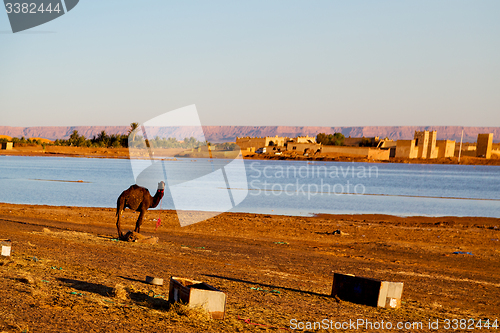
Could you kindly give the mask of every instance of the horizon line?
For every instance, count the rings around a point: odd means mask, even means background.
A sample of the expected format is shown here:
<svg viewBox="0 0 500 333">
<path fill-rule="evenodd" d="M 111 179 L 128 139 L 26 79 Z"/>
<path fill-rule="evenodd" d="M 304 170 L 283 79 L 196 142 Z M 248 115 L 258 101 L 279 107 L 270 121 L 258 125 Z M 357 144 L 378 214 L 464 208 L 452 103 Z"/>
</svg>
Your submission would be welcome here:
<svg viewBox="0 0 500 333">
<path fill-rule="evenodd" d="M 470 128 L 479 127 L 496 128 L 500 128 L 500 126 L 472 125 L 334 125 L 330 126 L 326 125 L 200 125 L 203 127 L 328 127 L 332 128 L 337 127 L 399 127 L 455 127 Z M 130 124 L 126 125 L 45 125 L 23 126 L 0 125 L 0 127 L 16 127 L 20 128 L 39 127 L 130 127 Z M 189 126 L 170 126 L 173 127 L 191 127 Z M 156 127 L 170 127 L 168 126 L 153 126 Z"/>
</svg>

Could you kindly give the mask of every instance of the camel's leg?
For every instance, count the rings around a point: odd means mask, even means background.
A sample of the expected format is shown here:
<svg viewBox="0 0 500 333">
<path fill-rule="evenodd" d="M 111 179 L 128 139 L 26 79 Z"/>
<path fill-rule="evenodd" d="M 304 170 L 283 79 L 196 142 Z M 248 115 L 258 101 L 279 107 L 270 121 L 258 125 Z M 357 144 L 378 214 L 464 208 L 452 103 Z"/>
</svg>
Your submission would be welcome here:
<svg viewBox="0 0 500 333">
<path fill-rule="evenodd" d="M 138 233 L 140 233 L 140 228 L 143 222 L 143 219 L 145 214 L 147 210 L 148 209 L 141 209 L 138 219 L 136 223 L 136 227 L 134 231 Z"/>
<path fill-rule="evenodd" d="M 122 214 L 124 210 L 125 204 L 122 195 L 120 195 L 120 196 L 117 200 L 117 207 L 116 214 L 117 218 L 116 227 L 117 225 L 118 238 L 121 239 L 123 238 L 123 235 L 120 224 L 120 219 Z"/>
<path fill-rule="evenodd" d="M 117 220 L 116 224 L 118 233 L 118 238 L 121 239 L 123 238 L 123 234 L 121 230 L 120 221 L 121 216 L 123 211 L 117 211 Z"/>
</svg>

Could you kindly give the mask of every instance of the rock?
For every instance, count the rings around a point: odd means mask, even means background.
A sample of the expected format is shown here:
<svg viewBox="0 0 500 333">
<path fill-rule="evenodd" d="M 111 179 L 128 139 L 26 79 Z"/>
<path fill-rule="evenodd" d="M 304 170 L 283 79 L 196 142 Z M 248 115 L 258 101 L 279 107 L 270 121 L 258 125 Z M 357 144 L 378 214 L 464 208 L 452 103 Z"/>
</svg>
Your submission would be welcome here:
<svg viewBox="0 0 500 333">
<path fill-rule="evenodd" d="M 131 231 L 128 231 L 122 238 L 121 240 L 129 242 L 134 242 L 150 244 L 157 244 L 159 239 L 157 238 L 159 237 L 150 237 L 142 235 L 139 233 Z"/>
<path fill-rule="evenodd" d="M 332 235 L 335 235 L 346 236 L 350 234 L 341 231 L 341 230 L 338 229 L 334 231 L 333 230 Z"/>
<path fill-rule="evenodd" d="M 35 282 L 34 278 L 30 275 L 24 275 L 19 278 L 19 281 L 27 284 L 34 284 Z"/>
</svg>

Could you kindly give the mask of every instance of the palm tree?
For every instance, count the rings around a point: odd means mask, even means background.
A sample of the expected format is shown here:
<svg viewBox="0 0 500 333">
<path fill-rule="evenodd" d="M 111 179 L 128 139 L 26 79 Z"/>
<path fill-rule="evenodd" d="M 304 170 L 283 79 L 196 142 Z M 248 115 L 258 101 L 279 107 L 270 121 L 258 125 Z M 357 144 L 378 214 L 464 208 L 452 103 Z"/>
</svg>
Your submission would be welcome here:
<svg viewBox="0 0 500 333">
<path fill-rule="evenodd" d="M 135 137 L 136 133 L 134 131 L 139 127 L 139 123 L 134 122 L 130 124 L 130 128 L 128 134 L 131 135 L 129 134 L 133 133 L 132 140 L 132 142 L 135 141 Z"/>
</svg>

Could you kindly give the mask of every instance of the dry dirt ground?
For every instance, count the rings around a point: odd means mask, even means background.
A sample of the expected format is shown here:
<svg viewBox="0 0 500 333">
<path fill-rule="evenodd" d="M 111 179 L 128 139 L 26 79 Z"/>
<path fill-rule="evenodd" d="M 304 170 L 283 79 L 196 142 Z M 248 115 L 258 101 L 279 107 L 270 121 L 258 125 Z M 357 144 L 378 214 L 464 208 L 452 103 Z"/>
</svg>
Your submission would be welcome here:
<svg viewBox="0 0 500 333">
<path fill-rule="evenodd" d="M 129 159 L 129 148 L 98 148 L 82 147 L 60 146 L 46 146 L 45 149 L 40 145 L 35 145 L 33 146 L 16 147 L 11 150 L 1 150 L 0 155 L 13 156 L 53 156 L 76 157 L 110 158 L 116 158 Z M 185 149 L 179 148 L 173 148 L 169 149 L 154 149 L 158 157 L 172 157 L 177 154 L 185 151 Z"/>
<path fill-rule="evenodd" d="M 459 164 L 458 157 L 453 157 L 429 159 L 423 159 L 395 158 L 391 158 L 388 160 L 379 160 L 369 159 L 365 157 L 340 153 L 319 153 L 312 156 L 305 156 L 291 152 L 285 152 L 281 155 L 248 153 L 244 153 L 244 159 L 261 159 L 284 160 L 313 161 L 329 161 L 346 162 L 389 163 L 400 163 L 423 164 L 450 164 L 473 165 L 500 165 L 500 155 L 495 153 L 490 159 L 468 156 L 462 156 Z"/>
<path fill-rule="evenodd" d="M 142 233 L 159 237 L 159 244 L 153 245 L 116 241 L 115 213 L 113 209 L 0 204 L 0 238 L 12 239 L 12 256 L 0 258 L 0 332 L 286 332 L 291 326 L 326 320 L 342 323 L 360 319 L 374 323 L 392 323 L 393 330 L 371 328 L 362 324 L 356 331 L 351 326 L 344 331 L 369 332 L 429 332 L 429 321 L 438 321 L 439 329 L 434 332 L 499 331 L 493 328 L 484 329 L 484 325 L 500 320 L 500 220 L 491 218 L 423 217 L 404 218 L 379 215 L 327 215 L 312 217 L 296 217 L 227 213 L 181 229 L 173 211 L 161 211 L 162 225 L 156 232 L 154 228 L 159 210 L 148 211 Z M 402 305 L 400 309 L 383 309 L 347 302 L 330 296 L 333 271 L 386 280 L 404 282 Z M 168 280 L 172 276 L 201 280 L 227 293 L 226 320 L 212 320 L 203 312 L 168 302 Z M 445 328 L 446 320 L 455 320 L 467 320 L 467 325 L 481 323 L 483 329 L 468 329 L 458 321 L 457 330 Z M 124 213 L 125 230 L 132 229 L 138 215 L 128 210 Z M 144 283 L 146 275 L 164 278 L 165 286 L 154 286 Z M 397 323 L 403 323 L 408 329 L 396 330 Z M 331 234 L 339 228 L 345 235 Z M 305 329 L 305 331 L 334 331 Z"/>
</svg>

